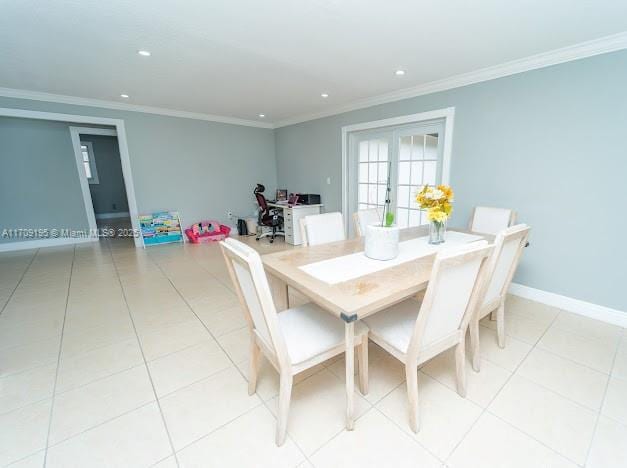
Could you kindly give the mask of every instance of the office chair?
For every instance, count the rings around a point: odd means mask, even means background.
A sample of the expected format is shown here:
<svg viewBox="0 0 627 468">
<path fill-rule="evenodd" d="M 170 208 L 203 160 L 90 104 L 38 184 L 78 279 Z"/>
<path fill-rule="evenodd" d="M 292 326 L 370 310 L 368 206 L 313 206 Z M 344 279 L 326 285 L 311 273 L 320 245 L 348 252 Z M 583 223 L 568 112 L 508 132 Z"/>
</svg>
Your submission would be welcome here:
<svg viewBox="0 0 627 468">
<path fill-rule="evenodd" d="M 273 243 L 276 236 L 281 236 L 285 237 L 285 233 L 281 229 L 284 220 L 282 216 L 279 215 L 279 209 L 269 207 L 263 193 L 266 187 L 261 184 L 257 184 L 257 187 L 253 190 L 259 207 L 258 224 L 261 226 L 271 227 L 272 231 L 260 234 L 256 237 L 257 241 L 265 237 L 270 237 L 270 243 Z"/>
</svg>

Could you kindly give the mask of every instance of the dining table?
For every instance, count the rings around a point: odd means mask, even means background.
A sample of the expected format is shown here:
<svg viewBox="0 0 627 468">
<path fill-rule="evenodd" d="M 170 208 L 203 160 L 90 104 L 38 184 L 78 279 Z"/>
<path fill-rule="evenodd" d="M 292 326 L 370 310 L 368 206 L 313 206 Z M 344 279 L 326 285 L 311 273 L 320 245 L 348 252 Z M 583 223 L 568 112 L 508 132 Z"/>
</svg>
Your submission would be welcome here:
<svg viewBox="0 0 627 468">
<path fill-rule="evenodd" d="M 293 288 L 326 311 L 344 322 L 345 328 L 346 396 L 346 428 L 351 431 L 354 426 L 354 328 L 357 321 L 384 310 L 395 304 L 418 294 L 427 287 L 435 257 L 438 252 L 467 243 L 485 239 L 491 242 L 494 236 L 469 232 L 463 229 L 450 229 L 446 232 L 445 243 L 438 245 L 428 244 L 428 225 L 401 229 L 399 233 L 399 256 L 393 260 L 383 261 L 368 259 L 364 253 L 364 238 L 356 238 L 312 246 L 304 246 L 263 255 L 261 258 L 272 289 L 276 307 L 279 312 L 289 308 L 288 287 Z"/>
</svg>

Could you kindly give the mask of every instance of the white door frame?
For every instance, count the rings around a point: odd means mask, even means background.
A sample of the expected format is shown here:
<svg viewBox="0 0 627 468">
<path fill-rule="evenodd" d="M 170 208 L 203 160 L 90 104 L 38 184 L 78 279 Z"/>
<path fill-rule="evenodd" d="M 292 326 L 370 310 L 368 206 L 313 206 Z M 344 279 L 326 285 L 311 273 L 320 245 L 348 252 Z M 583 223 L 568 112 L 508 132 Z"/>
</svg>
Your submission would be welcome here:
<svg viewBox="0 0 627 468">
<path fill-rule="evenodd" d="M 123 175 L 132 226 L 135 232 L 139 232 L 138 213 L 126 135 L 124 120 L 80 115 L 56 113 L 7 108 L 0 108 L 0 116 L 57 121 L 79 124 L 104 125 L 115 127 L 115 130 L 110 129 L 78 127 L 69 127 L 76 158 L 80 155 L 80 140 L 79 133 L 111 135 L 111 131 L 117 136 Z M 79 167 L 77 158 L 77 167 L 88 221 L 90 229 L 96 229 L 95 217 L 87 179 L 81 164 Z M 137 236 L 133 239 L 136 247 L 142 247 L 141 237 Z M 16 249 L 29 247 L 15 245 Z M 71 129 L 79 129 L 79 131 L 73 133 Z M 98 237 L 94 237 L 90 240 L 98 241 Z M 28 244 L 20 242 L 14 244 Z"/>
<path fill-rule="evenodd" d="M 113 129 L 108 129 L 70 126 L 69 128 L 80 182 L 85 208 L 91 232 L 96 232 L 97 228 L 96 218 L 93 206 L 93 202 L 88 180 L 83 167 L 83 163 L 81 147 L 81 135 L 117 136 L 117 131 Z"/>
<path fill-rule="evenodd" d="M 349 174 L 348 166 L 349 162 L 349 146 L 351 133 L 359 131 L 375 129 L 383 129 L 386 127 L 415 123 L 438 119 L 444 119 L 444 124 L 445 128 L 444 132 L 443 151 L 442 174 L 442 184 L 449 184 L 450 178 L 450 171 L 454 122 L 455 107 L 441 109 L 374 121 L 366 122 L 341 127 L 342 151 L 342 211 L 345 224 L 345 228 L 349 233 L 349 208 L 348 204 Z"/>
</svg>

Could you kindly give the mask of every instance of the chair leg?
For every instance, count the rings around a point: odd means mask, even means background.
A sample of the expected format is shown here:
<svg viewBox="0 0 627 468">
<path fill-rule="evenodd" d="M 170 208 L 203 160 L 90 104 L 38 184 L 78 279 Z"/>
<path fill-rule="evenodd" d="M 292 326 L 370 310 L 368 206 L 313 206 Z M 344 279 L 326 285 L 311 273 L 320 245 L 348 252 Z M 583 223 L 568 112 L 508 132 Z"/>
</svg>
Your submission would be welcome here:
<svg viewBox="0 0 627 468">
<path fill-rule="evenodd" d="M 359 345 L 357 355 L 358 361 L 359 381 L 360 391 L 363 395 L 367 395 L 369 390 L 368 379 L 369 379 L 368 374 L 368 335 L 364 334 L 362 341 Z"/>
<path fill-rule="evenodd" d="M 497 332 L 498 344 L 500 348 L 505 348 L 505 321 L 504 314 L 505 312 L 504 303 L 501 303 L 497 310 L 496 314 L 497 320 L 496 318 L 497 324 Z"/>
<path fill-rule="evenodd" d="M 292 374 L 281 373 L 280 378 L 279 403 L 278 408 L 278 417 L 276 433 L 276 445 L 281 446 L 285 441 L 287 430 L 287 425 L 293 379 Z"/>
<path fill-rule="evenodd" d="M 251 350 L 250 354 L 249 373 L 248 394 L 252 395 L 256 392 L 256 388 L 261 357 L 261 350 L 256 341 L 254 337 L 251 337 L 251 342 L 250 346 Z"/>
<path fill-rule="evenodd" d="M 456 372 L 457 390 L 459 395 L 466 398 L 466 374 L 465 351 L 465 339 L 462 339 L 458 344 L 455 349 L 455 358 Z"/>
<path fill-rule="evenodd" d="M 407 387 L 407 391 L 409 406 L 409 424 L 412 431 L 417 433 L 419 429 L 418 400 L 417 373 L 417 366 L 413 365 L 407 365 L 406 363 L 405 367 Z"/>
<path fill-rule="evenodd" d="M 472 362 L 473 371 L 480 372 L 480 351 L 479 328 L 479 322 L 478 318 L 470 321 L 470 342 Z"/>
</svg>

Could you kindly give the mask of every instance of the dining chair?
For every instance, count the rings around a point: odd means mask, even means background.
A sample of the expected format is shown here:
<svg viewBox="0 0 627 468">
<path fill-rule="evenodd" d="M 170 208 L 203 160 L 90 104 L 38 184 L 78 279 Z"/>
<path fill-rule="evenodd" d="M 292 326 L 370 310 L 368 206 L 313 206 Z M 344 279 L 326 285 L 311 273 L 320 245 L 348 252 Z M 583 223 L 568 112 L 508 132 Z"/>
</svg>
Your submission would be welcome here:
<svg viewBox="0 0 627 468">
<path fill-rule="evenodd" d="M 435 258 L 428 285 L 422 302 L 411 298 L 364 319 L 370 330 L 370 339 L 404 363 L 409 403 L 409 427 L 416 433 L 419 428 L 417 373 L 417 366 L 451 348 L 455 347 L 457 390 L 460 395 L 465 397 L 466 392 L 465 359 L 465 337 L 468 325 L 473 316 L 483 288 L 482 284 L 487 263 L 487 259 L 493 248 L 485 241 L 478 241 L 462 247 L 440 252 Z"/>
<path fill-rule="evenodd" d="M 301 236 L 304 246 L 310 246 L 345 240 L 346 237 L 342 213 L 338 212 L 327 213 L 307 216 L 300 219 Z"/>
<path fill-rule="evenodd" d="M 515 211 L 509 209 L 489 207 L 477 206 L 473 210 L 468 227 L 470 231 L 475 232 L 495 235 L 503 229 L 511 226 L 515 223 L 516 215 Z"/>
<path fill-rule="evenodd" d="M 383 209 L 381 208 L 372 208 L 356 211 L 353 215 L 354 230 L 356 237 L 360 237 L 365 236 L 366 232 L 366 227 L 371 224 L 382 223 Z"/>
<path fill-rule="evenodd" d="M 480 366 L 479 345 L 479 321 L 486 316 L 496 311 L 495 317 L 497 325 L 497 339 L 499 347 L 505 348 L 505 299 L 514 274 L 517 268 L 523 249 L 527 243 L 530 227 L 525 224 L 520 224 L 505 229 L 498 233 L 494 242 L 494 249 L 489 260 L 486 275 L 485 288 L 481 302 L 470 324 L 470 334 L 473 369 L 479 371 Z"/>
<path fill-rule="evenodd" d="M 250 333 L 250 363 L 248 391 L 251 395 L 256 392 L 256 386 L 261 356 L 265 356 L 280 375 L 278 415 L 276 433 L 276 445 L 281 446 L 285 440 L 293 379 L 295 375 L 321 363 L 345 351 L 345 330 L 343 322 L 314 304 L 309 303 L 277 313 L 269 285 L 260 256 L 254 249 L 234 239 L 228 238 L 220 243 L 229 273 L 245 315 Z M 358 323 L 355 327 L 355 342 L 357 349 L 360 391 L 365 395 L 368 390 L 368 331 L 365 325 Z"/>
</svg>

